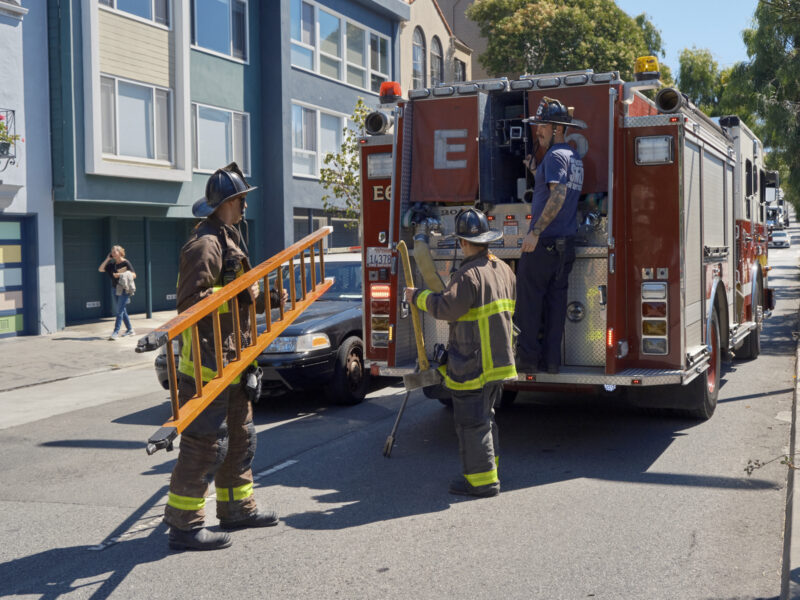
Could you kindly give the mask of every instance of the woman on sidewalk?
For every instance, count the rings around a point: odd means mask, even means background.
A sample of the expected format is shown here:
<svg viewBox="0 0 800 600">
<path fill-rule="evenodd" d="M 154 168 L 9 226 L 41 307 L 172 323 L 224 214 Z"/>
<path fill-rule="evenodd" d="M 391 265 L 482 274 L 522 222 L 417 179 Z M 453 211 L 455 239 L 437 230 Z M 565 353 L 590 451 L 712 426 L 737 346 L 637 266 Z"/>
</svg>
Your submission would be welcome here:
<svg viewBox="0 0 800 600">
<path fill-rule="evenodd" d="M 125 249 L 118 245 L 112 247 L 111 251 L 100 265 L 97 271 L 107 273 L 110 279 L 112 288 L 115 292 L 116 301 L 116 318 L 113 333 L 110 335 L 109 340 L 115 340 L 119 335 L 121 324 L 124 322 L 126 330 L 123 336 L 135 335 L 126 308 L 127 305 L 130 301 L 130 295 L 127 290 L 120 285 L 119 279 L 122 274 L 128 272 L 134 279 L 136 275 L 131 263 L 125 257 Z"/>
</svg>

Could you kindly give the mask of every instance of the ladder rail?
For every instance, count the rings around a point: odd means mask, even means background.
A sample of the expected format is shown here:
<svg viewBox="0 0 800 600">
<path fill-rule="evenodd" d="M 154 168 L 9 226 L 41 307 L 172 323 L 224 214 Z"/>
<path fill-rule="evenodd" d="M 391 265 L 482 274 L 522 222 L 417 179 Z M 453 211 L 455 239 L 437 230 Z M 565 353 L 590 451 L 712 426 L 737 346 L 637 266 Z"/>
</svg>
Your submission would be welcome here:
<svg viewBox="0 0 800 600">
<path fill-rule="evenodd" d="M 305 310 L 331 287 L 333 280 L 324 278 L 323 239 L 332 232 L 332 227 L 326 226 L 307 236 L 265 261 L 194 305 L 139 340 L 136 352 L 152 351 L 167 344 L 167 365 L 172 417 L 148 440 L 147 451 L 150 455 L 161 448 L 172 449 L 173 440 L 223 391 Z M 178 392 L 178 374 L 171 344 L 187 330 L 192 332 L 191 354 L 194 366 L 195 395 L 181 404 Z M 257 312 L 254 302 L 249 305 L 251 343 L 244 347 L 241 332 L 238 295 L 263 279 L 264 284 L 266 328 L 261 334 L 257 334 Z M 216 360 L 216 375 L 207 382 L 203 383 L 199 331 L 199 321 L 211 315 L 214 337 L 213 342 Z M 231 317 L 234 329 L 235 357 L 223 366 L 221 323 L 218 309 L 227 302 L 231 303 Z M 282 294 L 284 268 L 287 264 L 290 278 L 290 308 L 283 302 L 273 307 L 269 295 L 269 276 L 275 272 L 275 289 Z M 303 296 L 297 299 L 294 265 L 299 254 Z M 308 249 L 310 256 L 310 269 L 311 291 L 306 290 L 305 253 Z M 314 264 L 315 246 L 319 246 L 320 265 L 319 282 Z M 280 312 L 274 319 L 271 313 L 273 308 Z"/>
</svg>

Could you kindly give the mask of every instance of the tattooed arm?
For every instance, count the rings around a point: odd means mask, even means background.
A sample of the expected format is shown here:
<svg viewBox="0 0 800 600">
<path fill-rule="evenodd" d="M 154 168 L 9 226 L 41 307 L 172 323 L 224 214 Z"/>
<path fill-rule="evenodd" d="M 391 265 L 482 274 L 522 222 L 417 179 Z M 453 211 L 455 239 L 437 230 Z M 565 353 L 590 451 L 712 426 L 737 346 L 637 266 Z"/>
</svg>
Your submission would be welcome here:
<svg viewBox="0 0 800 600">
<path fill-rule="evenodd" d="M 549 183 L 550 194 L 546 204 L 541 215 L 533 226 L 542 231 L 553 221 L 560 211 L 564 204 L 566 196 L 567 188 L 566 184 L 562 183 Z M 523 241 L 521 248 L 522 252 L 533 252 L 538 244 L 539 236 L 534 233 L 532 228 Z"/>
</svg>

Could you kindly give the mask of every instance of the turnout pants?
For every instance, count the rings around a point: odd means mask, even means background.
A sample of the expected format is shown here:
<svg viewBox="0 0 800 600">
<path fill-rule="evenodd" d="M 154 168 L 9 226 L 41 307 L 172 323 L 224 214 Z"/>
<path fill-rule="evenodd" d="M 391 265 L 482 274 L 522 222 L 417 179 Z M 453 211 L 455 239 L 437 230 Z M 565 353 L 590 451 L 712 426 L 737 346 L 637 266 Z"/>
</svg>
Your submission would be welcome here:
<svg viewBox="0 0 800 600">
<path fill-rule="evenodd" d="M 575 259 L 574 238 L 566 238 L 562 253 L 557 250 L 556 238 L 541 238 L 535 250 L 523 253 L 517 269 L 517 298 L 514 320 L 520 331 L 518 338 L 518 358 L 536 367 L 542 361 L 548 366 L 559 366 L 561 361 L 561 344 L 567 308 L 569 276 Z M 543 343 L 539 342 L 539 333 L 543 327 Z"/>
<path fill-rule="evenodd" d="M 482 488 L 498 484 L 497 466 L 499 453 L 499 442 L 498 429 L 494 419 L 494 404 L 500 400 L 502 392 L 502 382 L 489 382 L 482 389 L 471 391 L 452 391 L 455 427 L 459 443 L 459 449 L 464 477 L 474 487 Z"/>
<path fill-rule="evenodd" d="M 224 390 L 181 434 L 178 458 L 171 477 L 169 496 L 163 520 L 171 526 L 184 531 L 203 527 L 205 514 L 204 507 L 210 483 L 215 482 L 217 514 L 219 520 L 234 521 L 243 519 L 257 511 L 253 490 L 252 462 L 256 446 L 256 439 L 252 416 L 252 405 L 242 385 L 237 383 Z M 195 393 L 194 380 L 179 374 L 179 395 L 182 403 Z"/>
</svg>

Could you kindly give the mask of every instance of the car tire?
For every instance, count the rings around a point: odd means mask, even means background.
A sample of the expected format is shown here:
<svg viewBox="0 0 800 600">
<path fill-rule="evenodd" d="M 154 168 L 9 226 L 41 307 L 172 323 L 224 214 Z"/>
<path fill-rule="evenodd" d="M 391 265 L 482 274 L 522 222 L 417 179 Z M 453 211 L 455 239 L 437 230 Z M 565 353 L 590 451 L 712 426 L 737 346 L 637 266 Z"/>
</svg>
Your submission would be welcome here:
<svg viewBox="0 0 800 600">
<path fill-rule="evenodd" d="M 334 403 L 342 405 L 356 405 L 363 401 L 366 395 L 369 383 L 369 375 L 364 366 L 364 355 L 363 344 L 360 338 L 356 336 L 352 336 L 345 339 L 338 349 L 333 377 L 330 385 L 326 387 L 326 393 L 329 399 Z"/>
</svg>

